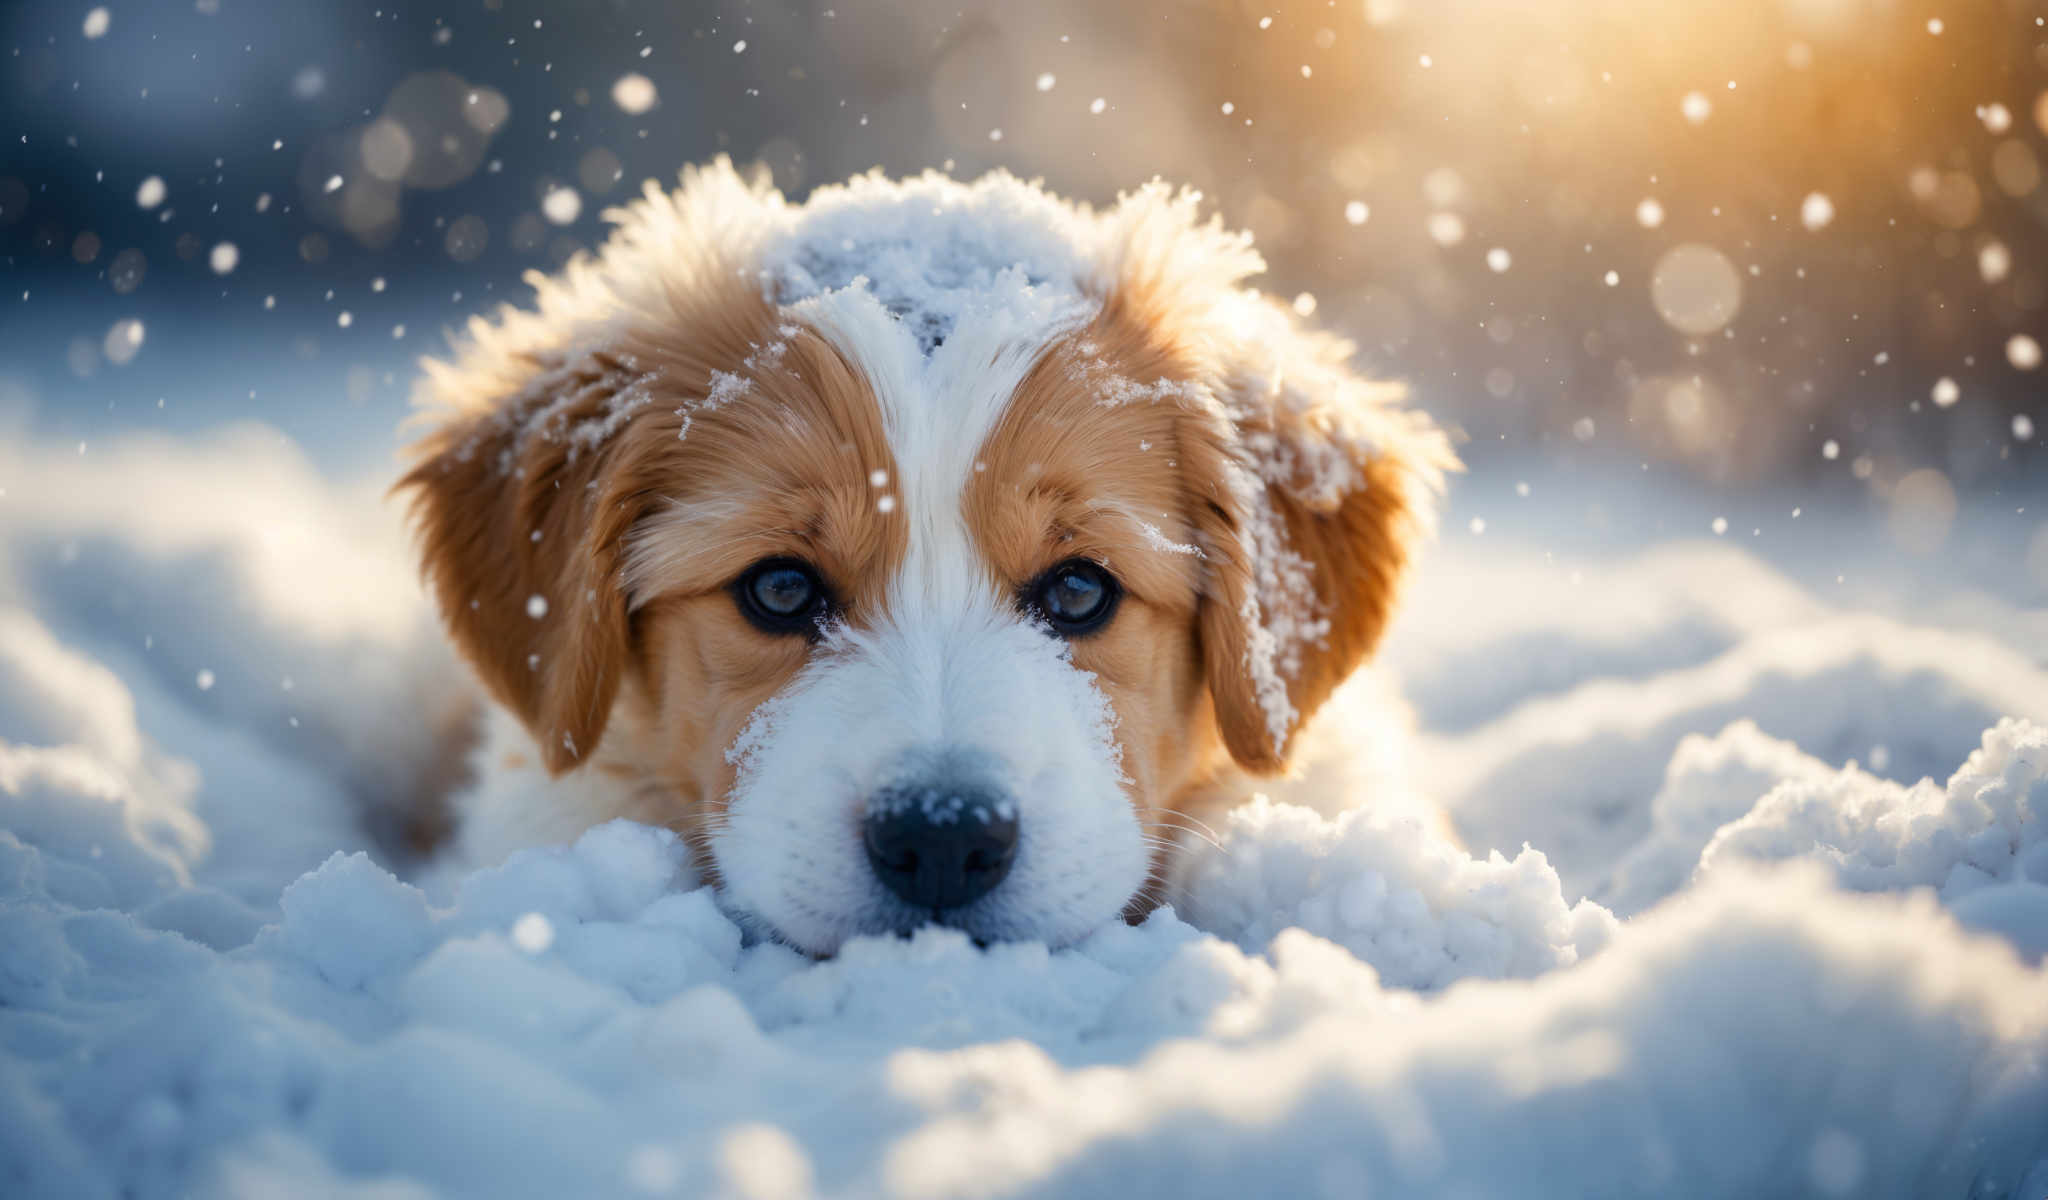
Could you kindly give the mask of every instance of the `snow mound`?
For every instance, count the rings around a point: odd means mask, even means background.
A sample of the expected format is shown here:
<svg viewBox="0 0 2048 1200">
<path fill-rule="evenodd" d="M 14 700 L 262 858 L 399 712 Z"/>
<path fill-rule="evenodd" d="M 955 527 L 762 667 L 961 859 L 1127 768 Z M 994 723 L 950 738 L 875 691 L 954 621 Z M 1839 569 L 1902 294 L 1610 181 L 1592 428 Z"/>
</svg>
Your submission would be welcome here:
<svg viewBox="0 0 2048 1200">
<path fill-rule="evenodd" d="M 1725 869 L 1731 863 L 1801 857 L 1826 863 L 1841 886 L 1863 892 L 1933 887 L 1965 923 L 2003 933 L 2036 961 L 2048 950 L 2048 729 L 2020 720 L 2004 720 L 1983 735 L 1982 744 L 1943 787 L 1925 779 L 1908 788 L 1849 769 L 1825 778 L 1794 778 L 1775 787 L 1745 814 L 1719 828 L 1700 854 L 1701 872 Z"/>
<path fill-rule="evenodd" d="M 1624 561 L 1563 566 L 1550 557 L 1503 551 L 1459 556 L 1444 546 L 1420 580 L 1384 656 L 1403 678 L 1403 690 L 1430 728 L 1461 733 L 1500 717 L 1531 696 L 1565 692 L 1599 678 L 1641 678 L 1708 662 L 1758 633 L 1817 620 L 1828 610 L 1798 585 L 1750 554 L 1718 542 L 1685 542 L 1657 547 Z M 1515 596 L 1514 605 L 1500 604 L 1501 596 Z"/>
<path fill-rule="evenodd" d="M 1706 663 L 1637 679 L 1597 679 L 1560 694 L 1529 699 L 1506 716 L 1463 735 L 1425 737 L 1416 758 L 1431 765 L 1436 785 L 1465 836 L 1479 848 L 1533 844 L 1544 850 L 1571 890 L 1598 893 L 1605 867 L 1650 832 L 1650 818 L 1641 798 L 1654 794 L 1666 765 L 1685 736 L 1745 719 L 1823 761 L 1884 760 L 1888 775 L 1906 779 L 1946 774 L 1989 727 L 2008 715 L 2048 716 L 2048 673 L 1990 637 L 1911 626 L 1871 614 L 1841 614 L 1756 635 Z"/>
<path fill-rule="evenodd" d="M 1454 772 L 1470 854 L 1424 814 L 1391 744 L 1281 787 L 1229 815 L 1172 882 L 1176 908 L 1096 930 L 1071 948 L 973 943 L 951 931 L 855 941 L 822 963 L 742 936 L 671 831 L 618 822 L 424 890 L 364 822 L 435 766 L 420 708 L 447 696 L 447 661 L 425 641 L 417 593 L 371 597 L 357 614 L 323 588 L 393 583 L 394 543 L 349 516 L 366 493 L 332 488 L 258 434 L 127 448 L 65 468 L 0 449 L 8 519 L 0 528 L 0 1195 L 12 1197 L 733 1195 L 737 1197 L 1183 1194 L 2028 1196 L 2048 1189 L 2047 735 L 2040 668 L 1991 638 L 1805 609 L 1791 589 L 1749 616 L 1645 618 L 1607 661 L 1631 678 L 1527 680 L 1500 717 L 1425 739 L 1415 760 Z M 1364 677 L 1315 738 L 1345 742 L 1345 704 L 1380 705 L 1385 682 Z M 1948 778 L 1906 786 L 1850 762 L 1881 745 L 1899 770 Z M 1524 637 L 1504 615 L 1472 630 L 1500 645 Z"/>
<path fill-rule="evenodd" d="M 1766 875 L 1731 869 L 1635 926 L 1578 969 L 1460 986 L 1430 1000 L 1395 986 L 1338 944 L 1292 928 L 1252 954 L 1160 913 L 1141 927 L 1109 926 L 1069 951 L 1014 944 L 981 950 L 951 931 L 856 942 L 827 963 L 743 940 L 704 889 L 691 889 L 686 853 L 673 833 L 621 822 L 469 877 L 446 909 L 357 854 L 336 856 L 284 892 L 281 920 L 227 953 L 60 896 L 41 846 L 6 836 L 4 1005 L 7 1141 L 0 1142 L 0 1177 L 9 1195 L 177 1195 L 207 1181 L 330 1178 L 458 1195 L 699 1194 L 1100 1195 L 1133 1182 L 1210 1196 L 1275 1185 L 1506 1195 L 1539 1171 L 1574 1193 L 1811 1190 L 1825 1194 L 1962 1194 L 1973 1182 L 2007 1186 L 2047 1147 L 2038 1115 L 2048 1103 L 2048 979 L 1998 942 L 1967 939 L 1931 901 L 1846 896 L 1814 868 Z M 1518 869 L 1537 915 L 1562 911 L 1537 858 Z M 1413 916 L 1387 904 L 1382 937 L 1414 930 Z M 102 801 L 82 789 L 46 802 L 83 812 Z M 1535 974 L 1547 964 L 1498 958 L 1476 966 Z M 1344 847 L 1393 853 L 1345 825 Z M 1499 876 L 1511 865 L 1466 863 L 1466 876 Z M 1244 822 L 1248 830 L 1286 822 L 1270 809 Z"/>
<path fill-rule="evenodd" d="M 1732 875 L 1635 927 L 1590 964 L 1527 983 L 1472 983 L 1421 1005 L 1375 987 L 1370 972 L 1311 935 L 1290 932 L 1273 946 L 1272 961 L 1246 960 L 1228 1000 L 1209 1011 L 1207 1037 L 1165 1043 L 1134 1064 L 1065 1068 L 1035 1047 L 1011 1042 L 974 1055 L 904 1055 L 894 1074 L 933 1117 L 889 1154 L 886 1181 L 902 1195 L 1110 1195 L 1142 1185 L 1160 1194 L 1478 1195 L 1802 1195 L 1909 1196 L 2011 1194 L 2048 1139 L 2039 1117 L 2048 1103 L 2048 1009 L 2037 1002 L 2043 980 L 1993 943 L 1960 940 L 1930 903 L 1855 901 L 1827 888 L 1815 872 Z"/>
<path fill-rule="evenodd" d="M 1792 743 L 1763 734 L 1752 720 L 1736 721 L 1715 736 L 1686 735 L 1666 768 L 1664 783 L 1649 804 L 1650 832 L 1619 860 L 1603 882 L 1599 897 L 1619 914 L 1628 916 L 1681 889 L 1691 876 L 1705 846 L 1723 825 L 1747 814 L 1759 798 L 1783 781 L 1826 780 L 1835 774 L 1826 764 L 1803 753 Z"/>
<path fill-rule="evenodd" d="M 1174 901 L 1186 919 L 1256 954 L 1288 928 L 1305 930 L 1342 946 L 1396 988 L 1440 988 L 1459 979 L 1531 977 L 1573 962 L 1605 945 L 1617 929 L 1611 913 L 1587 900 L 1567 906 L 1556 874 L 1539 851 L 1525 849 L 1511 862 L 1497 852 L 1476 860 L 1417 820 L 1380 823 L 1374 810 L 1355 810 L 1330 818 L 1300 806 L 1276 804 L 1262 796 L 1230 813 L 1216 845 L 1195 844 Z"/>
</svg>

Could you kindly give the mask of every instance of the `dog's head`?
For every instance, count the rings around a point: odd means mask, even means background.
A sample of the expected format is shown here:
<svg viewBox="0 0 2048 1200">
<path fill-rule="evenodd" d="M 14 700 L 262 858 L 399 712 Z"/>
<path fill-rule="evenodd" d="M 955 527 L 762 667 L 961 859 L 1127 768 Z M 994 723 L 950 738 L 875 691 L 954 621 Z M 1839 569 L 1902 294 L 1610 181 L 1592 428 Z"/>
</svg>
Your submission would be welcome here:
<svg viewBox="0 0 2048 1200">
<path fill-rule="evenodd" d="M 1126 908 L 1143 892 L 1177 798 L 1228 768 L 1279 771 L 1300 725 L 1374 646 L 1450 455 L 1440 432 L 1343 365 L 1349 349 L 1241 283 L 1263 267 L 1246 240 L 1195 220 L 1196 197 L 1153 185 L 1096 214 L 1001 174 L 976 183 L 862 178 L 794 207 L 718 163 L 613 215 L 619 227 L 601 253 L 534 282 L 538 306 L 476 323 L 455 364 L 428 363 L 427 399 L 439 422 L 410 476 L 427 569 L 455 638 L 496 696 L 525 721 L 552 772 L 573 771 L 604 744 L 703 846 L 729 907 L 802 950 L 829 953 L 848 937 L 941 921 L 980 937 L 1068 941 Z"/>
</svg>

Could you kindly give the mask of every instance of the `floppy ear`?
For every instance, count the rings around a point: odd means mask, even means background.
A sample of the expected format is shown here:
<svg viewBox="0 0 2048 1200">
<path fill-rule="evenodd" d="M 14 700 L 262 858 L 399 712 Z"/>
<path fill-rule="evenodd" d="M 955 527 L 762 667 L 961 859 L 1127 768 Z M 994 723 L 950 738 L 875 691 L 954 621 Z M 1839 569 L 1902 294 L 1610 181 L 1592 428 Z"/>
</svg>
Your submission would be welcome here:
<svg viewBox="0 0 2048 1200">
<path fill-rule="evenodd" d="M 1401 388 L 1365 382 L 1344 364 L 1351 347 L 1335 338 L 1301 331 L 1270 302 L 1260 302 L 1255 332 L 1225 354 L 1214 389 L 1220 410 L 1210 413 L 1209 436 L 1194 439 L 1196 477 L 1211 480 L 1210 494 L 1195 512 L 1211 571 L 1197 618 L 1208 684 L 1223 741 L 1242 768 L 1262 774 L 1283 770 L 1294 734 L 1377 645 L 1415 548 L 1432 527 L 1444 470 L 1457 466 L 1444 435 L 1422 414 L 1400 408 Z"/>
<path fill-rule="evenodd" d="M 736 270 L 735 257 L 782 201 L 760 177 L 749 183 L 722 157 L 706 167 L 685 169 L 681 189 L 667 193 L 650 180 L 640 200 L 605 215 L 617 226 L 595 257 L 577 257 L 555 276 L 527 275 L 536 292 L 532 311 L 504 308 L 494 322 L 475 317 L 453 363 L 426 360 L 421 400 L 442 424 L 418 447 L 419 463 L 394 489 L 411 492 L 423 563 L 454 639 L 495 697 L 524 721 L 553 773 L 567 770 L 595 750 L 631 660 L 629 604 L 620 579 L 627 529 L 659 503 L 681 468 L 676 456 L 693 412 L 723 403 L 717 384 L 743 390 L 745 380 L 722 372 L 754 365 L 749 356 L 777 327 L 758 283 Z"/>
<path fill-rule="evenodd" d="M 623 529 L 632 519 L 608 469 L 618 439 L 586 446 L 573 431 L 600 427 L 618 394 L 617 365 L 595 354 L 574 367 L 542 372 L 505 404 L 443 428 L 427 443 L 427 457 L 397 485 L 411 492 L 423 563 L 453 638 L 494 696 L 528 726 L 552 774 L 574 766 L 598 745 L 629 659 L 628 606 L 618 584 Z"/>
</svg>

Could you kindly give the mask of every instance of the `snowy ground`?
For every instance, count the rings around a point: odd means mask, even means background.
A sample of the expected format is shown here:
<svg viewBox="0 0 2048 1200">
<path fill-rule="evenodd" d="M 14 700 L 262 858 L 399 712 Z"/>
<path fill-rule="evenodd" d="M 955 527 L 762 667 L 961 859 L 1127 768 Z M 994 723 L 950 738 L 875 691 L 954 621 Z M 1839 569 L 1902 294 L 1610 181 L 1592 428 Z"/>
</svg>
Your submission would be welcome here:
<svg viewBox="0 0 2048 1200">
<path fill-rule="evenodd" d="M 1412 770 L 1451 813 L 1469 851 L 1371 803 L 1335 815 L 1253 801 L 1193 865 L 1179 909 L 1052 954 L 1032 944 L 977 950 L 955 935 L 857 942 L 829 963 L 740 942 L 665 832 L 622 824 L 423 891 L 372 860 L 365 831 L 421 783 L 460 681 L 425 612 L 380 482 L 332 484 L 273 432 L 247 429 L 208 437 L 0 448 L 0 1191 L 12 1196 L 1012 1195 L 2048 1195 L 2048 619 L 2026 592 L 1884 561 L 1882 546 L 1837 564 L 1796 547 L 1854 540 L 1809 520 L 1796 536 L 1625 538 L 1626 555 L 1516 536 L 1504 492 L 1476 472 L 1464 495 L 1501 496 L 1484 537 L 1457 511 L 1389 647 L 1386 672 L 1418 710 Z"/>
</svg>

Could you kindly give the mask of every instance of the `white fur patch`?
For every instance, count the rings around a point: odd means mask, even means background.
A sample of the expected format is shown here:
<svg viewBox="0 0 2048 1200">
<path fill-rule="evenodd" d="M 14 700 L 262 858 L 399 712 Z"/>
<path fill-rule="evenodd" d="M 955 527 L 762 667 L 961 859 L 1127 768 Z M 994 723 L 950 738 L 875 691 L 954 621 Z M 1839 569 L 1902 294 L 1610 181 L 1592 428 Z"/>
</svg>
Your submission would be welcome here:
<svg viewBox="0 0 2048 1200">
<path fill-rule="evenodd" d="M 1013 617 L 984 607 L 868 631 L 836 630 L 795 682 L 758 711 L 730 752 L 741 768 L 725 821 L 711 839 L 730 906 L 806 952 L 830 953 L 849 937 L 917 926 L 928 918 L 882 886 L 867 860 L 860 830 L 866 799 L 936 752 L 973 756 L 1015 800 L 1022 833 L 1009 876 L 988 895 L 948 917 L 977 937 L 1068 942 L 1114 917 L 1143 882 L 1150 860 L 1118 766 L 1110 706 L 1090 677 L 1069 662 L 1065 645 Z"/>
</svg>

